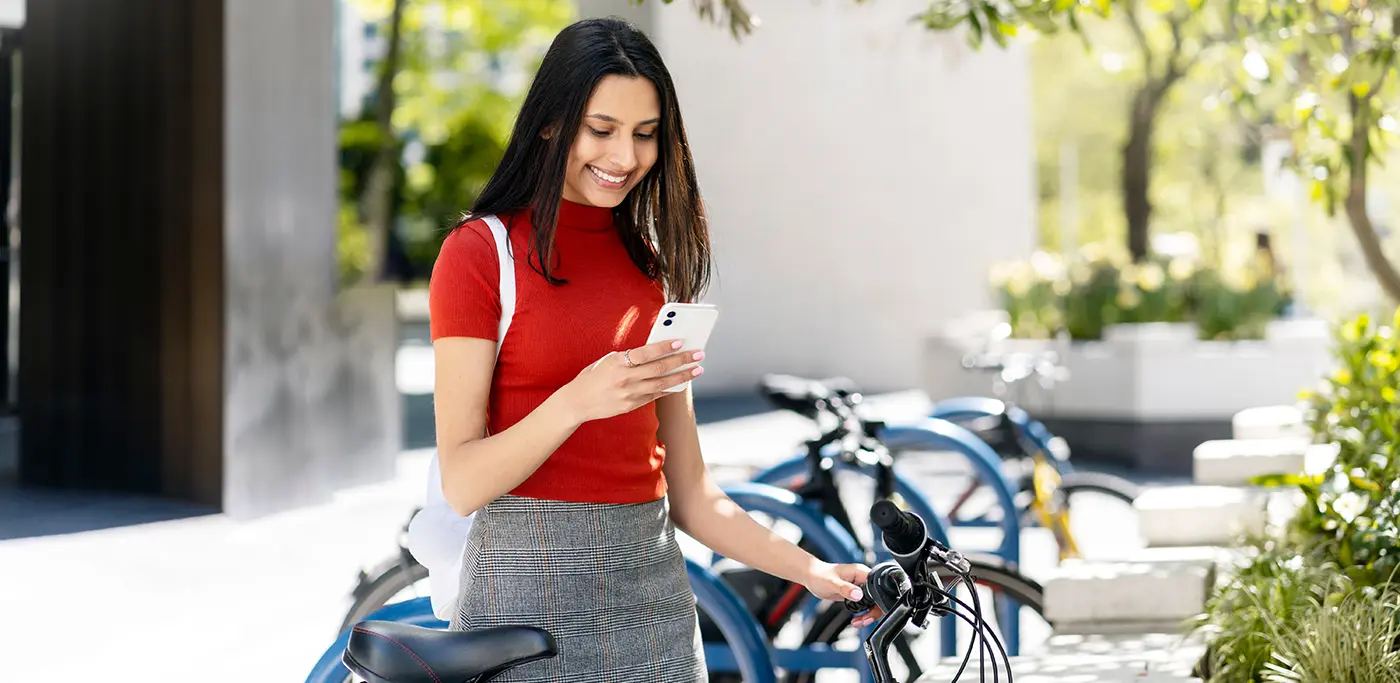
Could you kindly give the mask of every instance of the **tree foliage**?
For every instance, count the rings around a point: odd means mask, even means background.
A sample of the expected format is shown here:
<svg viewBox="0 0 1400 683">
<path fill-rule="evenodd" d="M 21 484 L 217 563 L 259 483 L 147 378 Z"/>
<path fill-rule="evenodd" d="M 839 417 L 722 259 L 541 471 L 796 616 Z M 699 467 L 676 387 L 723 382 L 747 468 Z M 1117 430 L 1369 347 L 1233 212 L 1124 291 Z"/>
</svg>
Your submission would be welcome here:
<svg viewBox="0 0 1400 683">
<path fill-rule="evenodd" d="M 1124 17 L 1136 35 L 1146 69 L 1144 87 L 1132 98 L 1130 117 L 1145 122 L 1161 95 L 1208 54 L 1203 48 L 1222 43 L 1236 64 L 1221 63 L 1215 72 L 1232 95 L 1228 104 L 1247 107 L 1280 88 L 1295 90 L 1286 108 L 1255 120 L 1272 123 L 1295 138 L 1294 164 L 1312 184 L 1312 196 L 1331 213 L 1343 208 L 1369 269 L 1390 299 L 1400 300 L 1400 273 L 1389 259 L 1367 204 L 1370 178 L 1397 129 L 1397 93 L 1400 65 L 1400 0 L 932 0 L 911 19 L 932 30 L 946 31 L 963 27 L 970 45 L 981 48 L 988 40 L 1005 47 L 1013 37 L 1028 32 L 1049 35 L 1069 32 L 1088 42 L 1090 18 Z M 1151 196 L 1142 180 L 1132 177 L 1133 133 L 1124 148 L 1124 195 L 1131 245 L 1140 252 Z M 695 0 L 733 20 L 749 17 L 741 0 Z M 1167 43 L 1154 37 L 1147 24 L 1164 24 Z M 1151 143 L 1135 147 L 1151 151 Z"/>
<path fill-rule="evenodd" d="M 1396 132 L 1400 38 L 1400 2 L 1325 0 L 1306 2 L 1267 0 L 1230 0 L 1239 14 L 1247 77 L 1241 86 L 1242 102 L 1253 103 L 1259 93 L 1288 93 L 1282 107 L 1256 106 L 1261 115 L 1293 135 L 1295 153 L 1292 163 L 1312 185 L 1312 196 L 1331 213 L 1344 210 L 1368 267 L 1388 297 L 1400 301 L 1400 273 L 1387 257 L 1368 205 L 1371 178 Z"/>
<path fill-rule="evenodd" d="M 342 206 L 341 245 L 342 279 L 348 281 L 377 276 L 386 246 L 409 277 L 425 276 L 447 227 L 472 204 L 502 156 L 520 98 L 551 39 L 575 16 L 571 0 L 348 0 L 364 21 L 379 25 L 387 43 L 393 39 L 392 20 L 395 4 L 401 7 L 398 60 L 377 62 L 379 88 L 367 98 L 361 115 L 341 125 Z M 386 125 L 378 116 L 383 92 L 392 92 L 391 114 Z M 346 204 L 360 204 L 358 211 Z"/>
</svg>

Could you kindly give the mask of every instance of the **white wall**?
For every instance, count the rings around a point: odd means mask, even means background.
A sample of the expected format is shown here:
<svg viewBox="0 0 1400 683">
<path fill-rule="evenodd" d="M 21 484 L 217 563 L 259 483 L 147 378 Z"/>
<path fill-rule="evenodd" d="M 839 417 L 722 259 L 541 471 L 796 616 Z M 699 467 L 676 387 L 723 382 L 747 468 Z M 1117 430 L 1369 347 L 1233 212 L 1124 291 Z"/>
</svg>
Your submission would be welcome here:
<svg viewBox="0 0 1400 683">
<path fill-rule="evenodd" d="M 869 389 L 910 388 L 918 383 L 920 349 L 927 334 L 948 318 L 987 305 L 986 270 L 991 261 L 1028 252 L 1033 242 L 1035 213 L 1026 57 L 1023 49 L 970 51 L 959 35 L 930 33 L 908 22 L 922 0 L 888 0 L 857 4 L 849 0 L 747 0 L 747 6 L 763 20 L 759 30 L 737 43 L 726 30 L 700 20 L 689 3 L 648 2 L 639 10 L 624 0 L 581 0 L 583 15 L 618 13 L 634 20 L 657 41 L 676 83 L 716 243 L 718 277 L 709 299 L 723 308 L 697 393 L 747 392 L 765 371 L 850 376 Z"/>
<path fill-rule="evenodd" d="M 26 11 L 25 4 L 25 0 L 0 0 L 0 27 L 22 27 L 25 22 Z"/>
</svg>

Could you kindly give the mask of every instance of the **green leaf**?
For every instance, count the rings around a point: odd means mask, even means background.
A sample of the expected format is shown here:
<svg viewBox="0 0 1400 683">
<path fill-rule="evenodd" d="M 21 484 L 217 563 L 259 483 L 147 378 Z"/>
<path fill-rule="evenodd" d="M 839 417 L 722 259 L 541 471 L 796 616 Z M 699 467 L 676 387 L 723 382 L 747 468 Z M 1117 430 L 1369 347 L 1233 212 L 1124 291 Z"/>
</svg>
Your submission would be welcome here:
<svg viewBox="0 0 1400 683">
<path fill-rule="evenodd" d="M 983 41 L 984 32 L 983 25 L 977 14 L 976 10 L 973 9 L 968 11 L 967 18 L 968 28 L 966 38 L 967 42 L 972 49 L 979 50 Z"/>
<path fill-rule="evenodd" d="M 1275 473 L 1254 476 L 1249 481 L 1254 485 L 1262 487 L 1274 488 L 1288 486 L 1320 486 L 1324 481 L 1323 475 L 1308 475 L 1300 473 Z"/>
</svg>

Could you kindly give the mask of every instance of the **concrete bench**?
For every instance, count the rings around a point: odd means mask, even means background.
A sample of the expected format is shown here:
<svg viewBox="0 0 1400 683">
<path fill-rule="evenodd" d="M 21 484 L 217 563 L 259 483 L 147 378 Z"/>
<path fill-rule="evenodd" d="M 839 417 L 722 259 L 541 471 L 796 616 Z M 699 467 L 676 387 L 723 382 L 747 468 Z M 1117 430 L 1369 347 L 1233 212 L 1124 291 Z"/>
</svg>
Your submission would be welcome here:
<svg viewBox="0 0 1400 683">
<path fill-rule="evenodd" d="M 1263 531 L 1268 493 L 1263 489 L 1216 486 L 1170 486 L 1146 489 L 1133 503 L 1138 515 L 1140 533 L 1147 546 L 1220 546 L 1233 544 L 1243 533 Z"/>
<path fill-rule="evenodd" d="M 1280 473 L 1297 473 L 1303 471 L 1305 452 L 1309 444 L 1305 438 L 1289 438 L 1214 440 L 1203 442 L 1193 450 L 1193 480 L 1197 485 L 1218 486 L 1249 486 L 1252 478 L 1260 475 Z"/>
<path fill-rule="evenodd" d="M 1278 405 L 1250 408 L 1240 411 L 1232 417 L 1232 434 L 1234 439 L 1309 438 L 1311 433 L 1304 423 L 1302 411 L 1295 405 Z"/>
<path fill-rule="evenodd" d="M 1171 553 L 1157 553 L 1156 557 L 1140 554 L 1139 559 L 1122 561 L 1084 560 L 1065 561 L 1043 581 L 1045 615 L 1054 625 L 1056 634 L 1119 633 L 1145 632 L 1155 629 L 1178 630 L 1184 621 L 1201 613 L 1220 559 L 1217 549 L 1199 548 Z"/>
</svg>

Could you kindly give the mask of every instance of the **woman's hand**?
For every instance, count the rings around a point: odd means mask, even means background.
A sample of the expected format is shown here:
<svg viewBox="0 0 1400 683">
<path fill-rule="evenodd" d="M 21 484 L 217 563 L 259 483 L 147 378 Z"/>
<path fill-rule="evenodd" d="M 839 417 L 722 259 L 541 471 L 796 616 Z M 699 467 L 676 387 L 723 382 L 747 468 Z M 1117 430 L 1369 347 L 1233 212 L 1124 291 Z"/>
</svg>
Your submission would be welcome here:
<svg viewBox="0 0 1400 683">
<path fill-rule="evenodd" d="M 690 380 L 703 373 L 701 366 L 667 376 L 662 376 L 686 364 L 700 361 L 704 356 L 703 351 L 676 353 L 683 343 L 678 340 L 667 340 L 620 352 L 609 353 L 583 370 L 578 376 L 560 390 L 579 422 L 602 419 L 628 412 L 666 395 L 666 390 Z"/>
<path fill-rule="evenodd" d="M 822 562 L 813 567 L 812 574 L 804 584 L 811 593 L 824 600 L 839 602 L 846 600 L 859 601 L 863 595 L 862 587 L 866 582 L 870 569 L 863 564 L 834 564 Z M 855 628 L 861 628 L 877 621 L 883 614 L 879 607 L 873 605 L 868 612 L 854 616 L 851 623 Z"/>
</svg>

